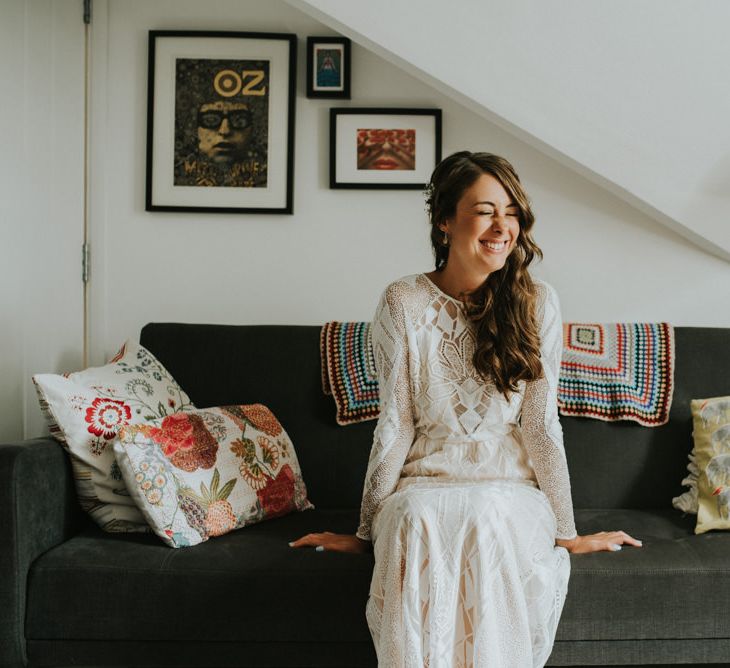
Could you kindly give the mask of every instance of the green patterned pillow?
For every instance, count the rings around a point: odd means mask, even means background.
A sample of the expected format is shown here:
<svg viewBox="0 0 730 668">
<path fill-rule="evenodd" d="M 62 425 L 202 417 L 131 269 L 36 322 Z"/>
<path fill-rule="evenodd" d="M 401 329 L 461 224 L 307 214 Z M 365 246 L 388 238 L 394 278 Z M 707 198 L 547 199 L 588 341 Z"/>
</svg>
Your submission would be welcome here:
<svg viewBox="0 0 730 668">
<path fill-rule="evenodd" d="M 42 410 L 48 421 L 51 435 L 61 443 L 69 455 L 80 505 L 102 529 L 112 532 L 149 531 L 149 527 L 129 496 L 115 459 L 111 441 L 123 426 L 171 415 L 194 408 L 188 396 L 151 352 L 133 341 L 127 341 L 113 359 L 106 365 L 68 374 L 36 374 L 33 378 Z"/>
<path fill-rule="evenodd" d="M 698 513 L 695 533 L 699 534 L 714 529 L 730 529 L 730 395 L 716 398 L 691 400 L 695 461 L 699 473 L 697 482 L 698 498 Z"/>
<path fill-rule="evenodd" d="M 260 404 L 194 410 L 189 413 L 174 415 L 142 425 L 131 425 L 123 428 L 114 443 L 116 458 L 130 493 L 155 533 L 171 547 L 191 546 L 253 523 L 314 507 L 309 501 L 294 448 L 282 426 L 270 410 Z"/>
</svg>

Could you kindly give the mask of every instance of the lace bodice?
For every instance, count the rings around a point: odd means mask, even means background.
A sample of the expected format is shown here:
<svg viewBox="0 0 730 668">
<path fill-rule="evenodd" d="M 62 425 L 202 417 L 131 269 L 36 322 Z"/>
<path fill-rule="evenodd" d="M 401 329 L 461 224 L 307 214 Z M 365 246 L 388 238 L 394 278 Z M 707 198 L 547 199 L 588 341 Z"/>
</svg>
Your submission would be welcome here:
<svg viewBox="0 0 730 668">
<path fill-rule="evenodd" d="M 494 479 L 511 480 L 537 486 L 546 494 L 557 520 L 557 538 L 571 538 L 576 535 L 567 467 L 557 409 L 557 386 L 562 346 L 562 324 L 557 293 L 546 282 L 534 280 L 539 290 L 538 309 L 544 378 L 530 382 L 521 381 L 508 402 L 490 381 L 485 384 L 472 364 L 475 342 L 474 324 L 464 315 L 462 302 L 444 293 L 424 274 L 412 274 L 389 284 L 380 297 L 372 324 L 371 334 L 380 392 L 380 414 L 375 430 L 364 486 L 358 536 L 369 541 L 372 522 L 381 502 L 395 491 L 415 482 L 431 481 L 465 483 Z"/>
</svg>

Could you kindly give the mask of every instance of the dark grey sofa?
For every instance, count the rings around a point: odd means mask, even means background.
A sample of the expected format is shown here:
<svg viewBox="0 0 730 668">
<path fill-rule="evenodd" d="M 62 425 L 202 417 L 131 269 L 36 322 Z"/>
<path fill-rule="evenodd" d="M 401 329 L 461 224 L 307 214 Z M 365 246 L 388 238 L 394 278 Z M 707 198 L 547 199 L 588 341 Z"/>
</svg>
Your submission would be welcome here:
<svg viewBox="0 0 730 668">
<path fill-rule="evenodd" d="M 141 342 L 159 358 L 199 407 L 260 402 L 270 406 L 293 439 L 314 509 L 251 526 L 192 548 L 173 550 L 151 535 L 110 535 L 94 527 L 77 506 L 67 458 L 58 444 L 46 438 L 0 445 L 0 666 L 376 666 L 364 611 L 372 569 L 372 554 L 352 555 L 288 548 L 287 541 L 311 531 L 354 532 L 374 421 L 340 428 L 334 421 L 334 403 L 320 388 L 318 326 L 234 326 L 151 324 L 142 329 Z M 690 399 L 730 394 L 730 329 L 676 327 L 676 383 L 670 423 L 657 429 L 581 418 L 562 418 L 579 532 L 623 529 L 644 540 L 644 548 L 574 556 L 567 600 L 550 665 L 724 663 L 730 656 L 730 534 L 715 532 L 694 536 L 694 519 L 671 509 L 671 498 L 680 492 L 691 442 Z"/>
</svg>

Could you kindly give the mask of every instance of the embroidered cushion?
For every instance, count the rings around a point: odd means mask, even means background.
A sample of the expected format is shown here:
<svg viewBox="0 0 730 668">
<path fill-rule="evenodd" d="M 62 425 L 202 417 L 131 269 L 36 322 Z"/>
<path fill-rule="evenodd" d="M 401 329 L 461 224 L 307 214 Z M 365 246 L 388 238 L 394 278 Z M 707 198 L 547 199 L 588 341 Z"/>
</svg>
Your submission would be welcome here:
<svg viewBox="0 0 730 668">
<path fill-rule="evenodd" d="M 694 455 L 698 472 L 697 481 L 698 509 L 695 533 L 699 534 L 714 529 L 730 529 L 730 395 L 716 398 L 691 400 L 693 423 Z"/>
<path fill-rule="evenodd" d="M 672 503 L 673 507 L 687 514 L 697 514 L 698 510 L 698 489 L 697 487 L 699 472 L 696 461 L 696 456 L 694 446 L 688 457 L 689 460 L 687 466 L 688 474 L 680 483 L 688 488 L 685 492 L 672 499 Z"/>
<path fill-rule="evenodd" d="M 128 493 L 115 459 L 111 441 L 123 425 L 139 423 L 193 409 L 190 399 L 156 358 L 147 349 L 129 340 L 107 365 L 69 374 L 36 374 L 33 379 L 42 409 L 48 421 L 52 436 L 60 441 L 70 456 L 79 502 L 99 526 L 109 532 L 150 531 L 147 523 Z"/>
<path fill-rule="evenodd" d="M 171 547 L 191 546 L 250 524 L 315 507 L 309 501 L 294 448 L 285 430 L 270 410 L 261 404 L 202 409 L 169 416 L 144 425 L 125 426 L 113 444 L 118 463 L 131 494 L 155 533 Z"/>
</svg>

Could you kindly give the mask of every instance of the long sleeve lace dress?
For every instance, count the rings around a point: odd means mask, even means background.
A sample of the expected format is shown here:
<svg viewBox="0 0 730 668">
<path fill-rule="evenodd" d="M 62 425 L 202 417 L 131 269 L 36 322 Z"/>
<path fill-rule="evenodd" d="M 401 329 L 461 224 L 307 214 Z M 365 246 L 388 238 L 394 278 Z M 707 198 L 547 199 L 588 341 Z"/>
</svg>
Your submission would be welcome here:
<svg viewBox="0 0 730 668">
<path fill-rule="evenodd" d="M 508 402 L 493 384 L 483 382 L 472 363 L 475 341 L 474 324 L 465 316 L 462 303 L 441 291 L 425 274 L 412 274 L 389 284 L 381 296 L 372 325 L 372 340 L 380 391 L 380 411 L 365 480 L 358 537 L 374 541 L 375 566 L 365 613 L 381 668 L 532 668 L 544 665 L 550 654 L 566 594 L 570 568 L 568 551 L 555 545 L 555 539 L 576 536 L 568 475 L 557 411 L 557 383 L 562 344 L 562 326 L 557 295 L 550 285 L 537 279 L 543 379 L 531 382 L 521 381 Z"/>
</svg>

